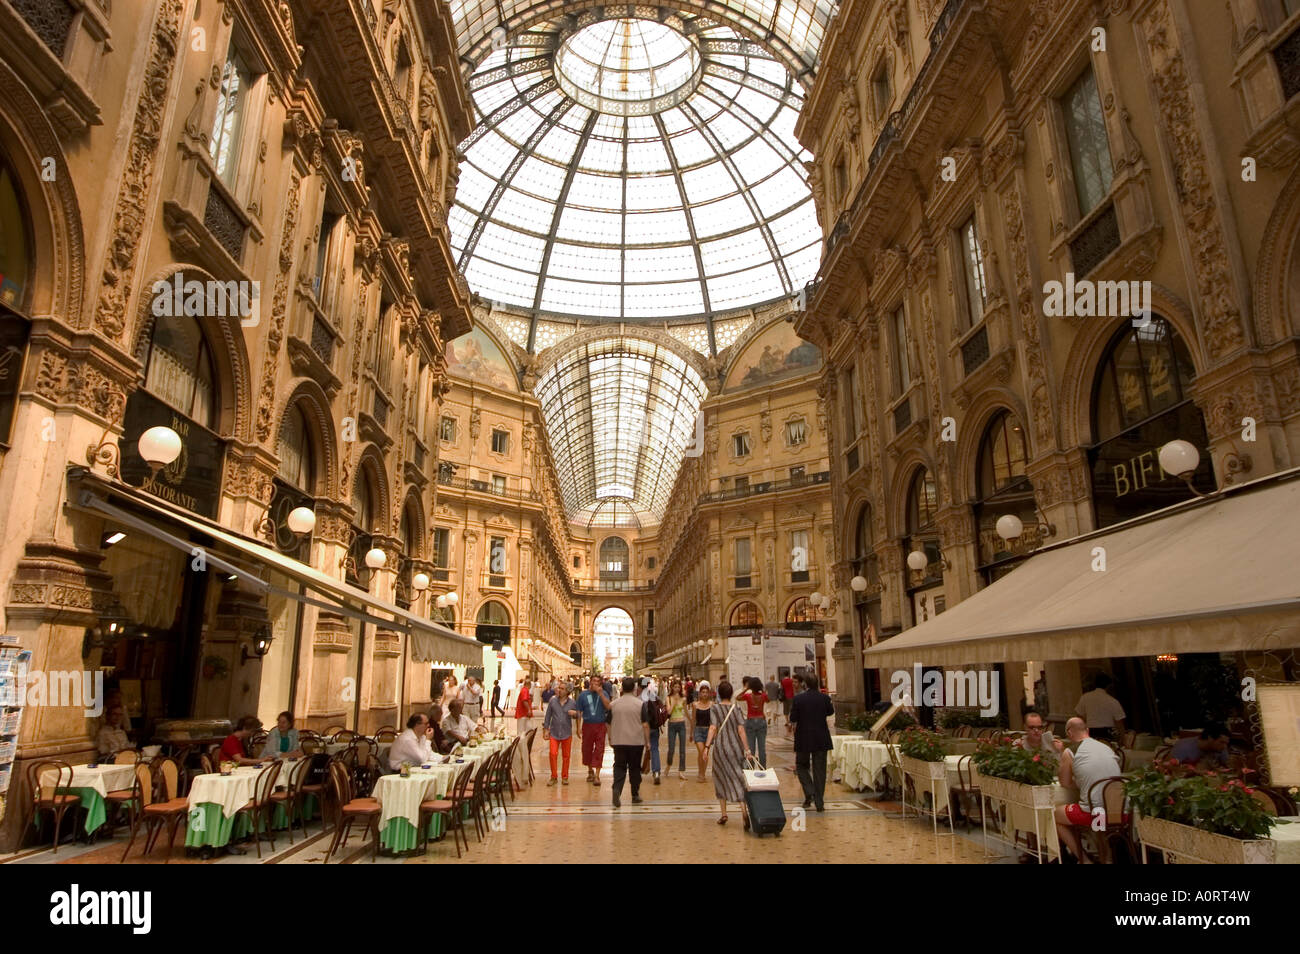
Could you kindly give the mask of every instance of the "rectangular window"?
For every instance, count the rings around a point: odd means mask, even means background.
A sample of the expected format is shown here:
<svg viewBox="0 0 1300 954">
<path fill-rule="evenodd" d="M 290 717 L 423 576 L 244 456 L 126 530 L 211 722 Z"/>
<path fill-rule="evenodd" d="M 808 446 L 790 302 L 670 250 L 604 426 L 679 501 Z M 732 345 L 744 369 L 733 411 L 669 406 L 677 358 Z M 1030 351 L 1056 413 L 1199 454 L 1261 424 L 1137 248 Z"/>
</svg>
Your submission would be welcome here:
<svg viewBox="0 0 1300 954">
<path fill-rule="evenodd" d="M 581 568 L 581 558 L 578 554 L 573 557 L 573 564 L 574 568 Z"/>
<path fill-rule="evenodd" d="M 654 619 L 655 613 L 654 609 L 649 609 L 646 611 L 647 615 L 647 622 L 646 624 L 647 632 L 654 632 Z"/>
<path fill-rule="evenodd" d="M 577 633 L 581 631 L 581 608 L 573 608 L 573 632 Z"/>
<path fill-rule="evenodd" d="M 806 477 L 806 470 L 804 465 L 798 465 L 796 466 L 792 466 L 789 470 L 790 478 L 792 482 L 800 482 Z"/>
<path fill-rule="evenodd" d="M 440 420 L 439 437 L 442 442 L 454 443 L 456 439 L 456 420 L 451 417 L 443 416 Z"/>
<path fill-rule="evenodd" d="M 735 573 L 736 577 L 748 577 L 751 572 L 751 540 L 747 538 L 739 538 L 734 541 Z"/>
<path fill-rule="evenodd" d="M 652 556 L 647 558 L 647 568 L 650 570 L 654 570 L 656 567 L 656 557 Z"/>
<path fill-rule="evenodd" d="M 1110 191 L 1113 169 L 1104 119 L 1094 73 L 1090 65 L 1062 98 L 1061 103 L 1080 216 L 1084 217 L 1100 204 Z"/>
<path fill-rule="evenodd" d="M 492 475 L 492 491 L 494 494 L 503 495 L 506 493 L 506 477 L 501 475 Z"/>
<path fill-rule="evenodd" d="M 506 573 L 506 542 L 504 537 L 490 537 L 489 554 L 489 573 L 494 575 Z"/>
<path fill-rule="evenodd" d="M 435 527 L 433 534 L 433 563 L 436 568 L 445 569 L 449 567 L 449 528 Z"/>
<path fill-rule="evenodd" d="M 969 323 L 968 327 L 972 327 L 982 320 L 987 289 L 984 266 L 976 221 L 973 215 L 960 229 L 960 239 Z"/>
<path fill-rule="evenodd" d="M 856 440 L 859 431 L 858 412 L 858 403 L 856 379 L 856 367 L 851 365 L 844 373 L 844 418 L 846 425 L 846 443 L 851 443 Z"/>
<path fill-rule="evenodd" d="M 737 494 L 743 494 L 748 491 L 750 484 L 750 480 L 748 476 L 737 476 L 734 481 L 734 489 Z"/>
<path fill-rule="evenodd" d="M 738 457 L 744 457 L 750 454 L 749 436 L 748 433 L 733 435 L 733 456 Z"/>
<path fill-rule="evenodd" d="M 845 159 L 842 154 L 837 160 L 834 167 L 835 185 L 835 196 L 836 200 L 842 202 L 846 197 L 848 190 L 847 165 Z"/>
<path fill-rule="evenodd" d="M 910 388 L 912 381 L 912 374 L 910 366 L 910 351 L 906 312 L 904 306 L 900 305 L 894 313 L 892 321 L 893 353 L 895 369 L 895 383 L 899 396 Z"/>
<path fill-rule="evenodd" d="M 438 482 L 442 484 L 451 484 L 455 477 L 456 469 L 456 465 L 448 462 L 439 462 L 438 473 Z"/>
<path fill-rule="evenodd" d="M 325 210 L 322 215 L 315 259 L 315 271 L 313 281 L 313 292 L 320 303 L 322 298 L 322 289 L 326 287 L 326 275 L 329 268 L 330 249 L 334 233 L 341 219 L 339 215 Z"/>
<path fill-rule="evenodd" d="M 228 188 L 234 188 L 240 154 L 240 145 L 253 77 L 252 72 L 232 42 L 228 52 L 221 79 L 217 109 L 210 144 L 210 154 L 216 168 L 217 175 Z"/>
<path fill-rule="evenodd" d="M 806 422 L 802 419 L 797 420 L 786 422 L 786 435 L 787 445 L 794 446 L 802 445 L 806 439 Z"/>
<path fill-rule="evenodd" d="M 493 453 L 502 454 L 508 454 L 509 450 L 509 433 L 506 431 L 493 429 L 491 436 L 491 449 Z"/>
</svg>

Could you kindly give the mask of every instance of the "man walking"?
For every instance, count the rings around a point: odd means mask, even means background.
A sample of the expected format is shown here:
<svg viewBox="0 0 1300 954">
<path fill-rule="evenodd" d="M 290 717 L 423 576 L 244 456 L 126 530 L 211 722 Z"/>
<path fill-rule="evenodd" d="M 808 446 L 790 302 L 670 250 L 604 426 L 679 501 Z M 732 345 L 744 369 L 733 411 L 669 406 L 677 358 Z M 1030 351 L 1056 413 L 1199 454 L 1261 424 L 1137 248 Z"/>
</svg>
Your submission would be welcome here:
<svg viewBox="0 0 1300 954">
<path fill-rule="evenodd" d="M 590 687 L 579 695 L 578 700 L 581 722 L 582 750 L 582 762 L 588 769 L 588 781 L 599 787 L 599 774 L 603 759 L 607 730 L 607 725 L 611 702 L 602 690 L 602 678 L 595 674 L 590 681 Z"/>
<path fill-rule="evenodd" d="M 790 716 L 793 700 L 795 695 L 794 688 L 794 682 L 791 676 L 787 674 L 780 681 L 783 700 L 782 705 L 784 714 L 788 725 L 790 721 Z"/>
<path fill-rule="evenodd" d="M 659 743 L 661 726 L 659 702 L 656 690 L 652 678 L 642 676 L 640 695 L 643 707 L 643 718 L 648 727 L 647 745 L 649 746 L 650 766 L 653 777 L 653 784 L 657 785 L 661 784 L 660 776 L 661 770 Z"/>
<path fill-rule="evenodd" d="M 501 706 L 501 693 L 500 680 L 496 679 L 492 688 L 490 701 L 491 711 L 491 720 L 494 725 L 498 712 L 504 721 L 505 713 Z"/>
<path fill-rule="evenodd" d="M 782 711 L 783 691 L 781 685 L 776 679 L 775 675 L 770 675 L 764 688 L 768 698 L 766 706 L 767 722 L 769 726 L 775 726 L 777 717 Z"/>
<path fill-rule="evenodd" d="M 630 783 L 633 805 L 642 802 L 639 792 L 641 780 L 641 763 L 644 747 L 650 743 L 650 726 L 646 719 L 645 705 L 641 699 L 637 680 L 632 677 L 623 677 L 620 697 L 612 703 L 609 710 L 610 720 L 609 738 L 614 751 L 614 770 L 612 803 L 615 808 L 621 807 L 620 798 L 625 778 L 630 776 Z"/>
<path fill-rule="evenodd" d="M 805 795 L 803 808 L 815 807 L 819 813 L 824 811 L 824 798 L 826 779 L 827 753 L 833 748 L 827 719 L 835 713 L 830 697 L 819 692 L 818 676 L 810 672 L 803 676 L 802 680 L 806 688 L 791 701 L 788 717 L 789 729 L 793 734 L 797 773 Z"/>
<path fill-rule="evenodd" d="M 547 786 L 553 786 L 561 779 L 557 778 L 557 755 L 562 753 L 563 765 L 562 784 L 568 786 L 572 736 L 572 716 L 578 713 L 579 709 L 576 703 L 569 697 L 568 685 L 560 683 L 555 693 L 547 702 L 542 725 L 544 739 L 549 741 L 549 756 L 551 776 Z"/>
</svg>

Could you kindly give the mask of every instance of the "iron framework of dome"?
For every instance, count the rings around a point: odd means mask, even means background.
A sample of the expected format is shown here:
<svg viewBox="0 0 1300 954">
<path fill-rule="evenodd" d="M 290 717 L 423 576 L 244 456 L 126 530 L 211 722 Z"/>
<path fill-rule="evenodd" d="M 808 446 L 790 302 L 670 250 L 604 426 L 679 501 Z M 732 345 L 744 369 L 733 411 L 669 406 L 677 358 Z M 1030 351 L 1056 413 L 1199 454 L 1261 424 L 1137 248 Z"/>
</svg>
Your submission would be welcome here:
<svg viewBox="0 0 1300 954">
<path fill-rule="evenodd" d="M 792 134 L 803 94 L 781 60 L 722 22 L 641 6 L 597 8 L 538 24 L 485 56 L 468 83 L 480 121 L 466 143 L 450 226 L 459 265 L 472 287 L 485 298 L 536 317 L 551 314 L 627 322 L 702 318 L 794 295 L 817 273 L 822 243 L 801 150 Z"/>
</svg>

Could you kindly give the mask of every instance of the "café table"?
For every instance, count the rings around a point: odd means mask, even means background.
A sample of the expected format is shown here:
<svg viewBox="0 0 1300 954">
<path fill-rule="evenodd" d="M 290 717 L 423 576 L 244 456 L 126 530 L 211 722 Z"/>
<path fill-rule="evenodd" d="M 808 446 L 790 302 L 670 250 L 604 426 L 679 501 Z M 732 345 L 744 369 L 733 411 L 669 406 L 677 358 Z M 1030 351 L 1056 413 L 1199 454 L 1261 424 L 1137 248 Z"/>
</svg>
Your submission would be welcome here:
<svg viewBox="0 0 1300 954">
<path fill-rule="evenodd" d="M 1289 822 L 1289 824 L 1276 825 L 1272 828 L 1270 839 L 1276 843 L 1275 863 L 1282 864 L 1300 864 L 1300 816 L 1279 817 L 1279 821 Z"/>
<path fill-rule="evenodd" d="M 105 799 L 108 792 L 132 788 L 134 781 L 134 764 L 100 763 L 93 767 L 88 764 L 72 766 L 71 783 L 60 787 L 59 791 L 78 795 L 86 812 L 84 830 L 89 836 L 106 822 L 107 813 Z M 59 781 L 57 769 L 51 769 L 41 774 L 41 786 L 54 785 Z M 64 771 L 63 780 L 68 777 Z"/>
<path fill-rule="evenodd" d="M 875 790 L 878 779 L 890 762 L 889 748 L 884 742 L 852 737 L 834 737 L 832 741 L 836 755 L 836 767 L 844 784 L 854 790 L 870 789 Z"/>
<path fill-rule="evenodd" d="M 237 840 L 251 833 L 251 821 L 247 813 L 236 815 L 254 797 L 255 785 L 262 768 L 255 766 L 238 766 L 229 775 L 213 772 L 194 776 L 188 798 L 189 812 L 185 844 L 187 848 L 212 847 L 226 847 L 232 839 Z"/>
<path fill-rule="evenodd" d="M 417 847 L 420 805 L 423 800 L 445 798 L 458 774 L 470 761 L 436 764 L 427 768 L 416 766 L 411 767 L 409 776 L 394 774 L 381 776 L 376 782 L 373 795 L 381 805 L 379 825 L 380 844 L 384 849 L 395 852 L 409 851 Z M 429 822 L 428 837 L 434 839 L 442 837 L 444 821 L 441 815 L 434 814 Z"/>
</svg>

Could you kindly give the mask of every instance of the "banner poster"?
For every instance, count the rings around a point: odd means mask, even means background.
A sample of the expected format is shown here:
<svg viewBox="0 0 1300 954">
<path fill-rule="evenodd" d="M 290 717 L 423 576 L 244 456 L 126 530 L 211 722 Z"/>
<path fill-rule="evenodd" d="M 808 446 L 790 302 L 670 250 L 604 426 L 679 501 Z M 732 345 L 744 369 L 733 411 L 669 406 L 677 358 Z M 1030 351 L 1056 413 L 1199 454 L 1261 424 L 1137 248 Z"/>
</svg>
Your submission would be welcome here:
<svg viewBox="0 0 1300 954">
<path fill-rule="evenodd" d="M 764 669 L 761 677 L 766 681 L 767 675 L 776 675 L 779 680 L 785 675 L 793 675 L 802 670 L 816 670 L 816 637 L 813 632 L 799 635 L 767 635 L 764 641 L 764 651 L 763 655 Z"/>
<path fill-rule="evenodd" d="M 765 681 L 767 673 L 763 670 L 764 662 L 764 643 L 761 632 L 756 630 L 752 633 L 739 634 L 733 633 L 728 636 L 728 679 L 736 693 L 740 692 L 740 680 L 746 676 L 756 676 Z"/>
</svg>

